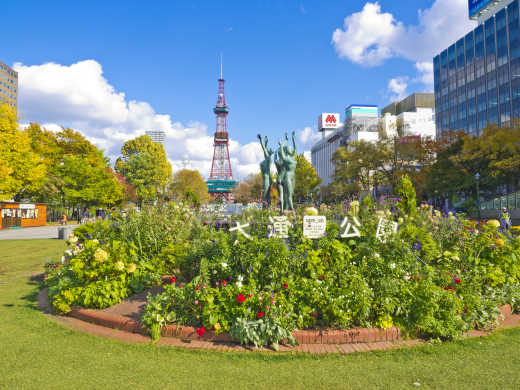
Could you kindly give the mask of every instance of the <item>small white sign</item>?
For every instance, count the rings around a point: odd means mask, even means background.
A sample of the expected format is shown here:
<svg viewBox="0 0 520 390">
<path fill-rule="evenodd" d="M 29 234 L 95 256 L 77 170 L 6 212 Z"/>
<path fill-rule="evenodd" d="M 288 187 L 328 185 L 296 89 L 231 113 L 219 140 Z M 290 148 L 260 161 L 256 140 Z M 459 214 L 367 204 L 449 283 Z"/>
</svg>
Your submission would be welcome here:
<svg viewBox="0 0 520 390">
<path fill-rule="evenodd" d="M 304 216 L 303 223 L 303 233 L 304 237 L 312 239 L 317 239 L 325 236 L 326 230 L 326 216 Z"/>
<path fill-rule="evenodd" d="M 19 209 L 35 209 L 35 205 L 33 204 L 19 204 Z"/>
<path fill-rule="evenodd" d="M 287 217 L 288 216 L 275 216 L 269 218 L 272 224 L 271 227 L 271 232 L 269 237 L 276 238 L 288 238 L 288 231 L 290 226 L 292 226 Z"/>
</svg>

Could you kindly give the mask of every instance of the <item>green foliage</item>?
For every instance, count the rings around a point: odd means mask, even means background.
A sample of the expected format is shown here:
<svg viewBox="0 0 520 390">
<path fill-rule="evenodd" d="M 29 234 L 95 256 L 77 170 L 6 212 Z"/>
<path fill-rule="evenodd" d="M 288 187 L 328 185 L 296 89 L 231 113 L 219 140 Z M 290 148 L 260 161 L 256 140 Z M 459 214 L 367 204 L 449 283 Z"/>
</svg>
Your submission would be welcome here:
<svg viewBox="0 0 520 390">
<path fill-rule="evenodd" d="M 150 137 L 145 135 L 126 142 L 123 146 L 121 152 L 122 155 L 116 162 L 115 168 L 117 172 L 123 175 L 131 186 L 136 190 L 140 202 L 151 202 L 157 200 L 157 198 L 165 195 L 167 187 L 170 183 L 172 178 L 172 169 L 170 164 L 167 159 L 163 145 L 153 142 Z"/>
<path fill-rule="evenodd" d="M 0 200 L 7 200 L 13 198 L 17 198 L 26 197 L 28 193 L 40 190 L 43 185 L 46 171 L 46 167 L 40 160 L 37 155 L 31 148 L 30 139 L 26 133 L 19 130 L 16 115 L 16 111 L 5 103 L 0 103 Z"/>
<path fill-rule="evenodd" d="M 296 156 L 297 165 L 295 172 L 295 180 L 294 199 L 300 201 L 306 199 L 313 193 L 315 199 L 316 197 L 316 191 L 323 180 L 317 175 L 315 168 L 312 165 L 305 157 L 302 153 Z"/>
<path fill-rule="evenodd" d="M 401 178 L 395 190 L 396 194 L 400 199 L 397 206 L 400 211 L 402 215 L 409 215 L 413 216 L 416 212 L 417 203 L 416 198 L 416 193 L 412 183 L 408 175 L 404 174 Z"/>
<path fill-rule="evenodd" d="M 182 169 L 176 173 L 173 179 L 173 182 L 170 187 L 174 197 L 178 199 L 184 199 L 197 207 L 202 203 L 209 203 L 209 198 L 208 187 L 198 171 L 194 170 Z"/>
</svg>

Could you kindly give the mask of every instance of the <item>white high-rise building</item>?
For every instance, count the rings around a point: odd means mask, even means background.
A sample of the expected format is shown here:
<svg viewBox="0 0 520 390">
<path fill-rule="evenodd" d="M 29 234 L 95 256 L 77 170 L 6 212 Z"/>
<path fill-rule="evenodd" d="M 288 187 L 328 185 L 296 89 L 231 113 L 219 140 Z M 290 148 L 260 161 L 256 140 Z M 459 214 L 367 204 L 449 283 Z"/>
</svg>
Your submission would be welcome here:
<svg viewBox="0 0 520 390">
<path fill-rule="evenodd" d="M 165 132 L 163 131 L 146 131 L 146 135 L 147 135 L 151 138 L 153 142 L 160 143 L 164 143 L 165 137 Z"/>
</svg>

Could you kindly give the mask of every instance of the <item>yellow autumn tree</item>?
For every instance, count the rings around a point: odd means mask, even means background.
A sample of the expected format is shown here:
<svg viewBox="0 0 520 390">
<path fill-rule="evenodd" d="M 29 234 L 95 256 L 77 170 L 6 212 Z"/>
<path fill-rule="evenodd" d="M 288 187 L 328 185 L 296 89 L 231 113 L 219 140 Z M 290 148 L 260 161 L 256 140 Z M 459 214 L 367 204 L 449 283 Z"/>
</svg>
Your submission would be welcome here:
<svg viewBox="0 0 520 390">
<path fill-rule="evenodd" d="M 24 132 L 19 129 L 15 110 L 6 104 L 0 104 L 0 200 L 15 199 L 23 198 L 25 192 L 33 192 L 39 189 L 43 184 L 45 176 L 46 168 L 38 156 L 32 150 L 29 136 Z"/>
</svg>

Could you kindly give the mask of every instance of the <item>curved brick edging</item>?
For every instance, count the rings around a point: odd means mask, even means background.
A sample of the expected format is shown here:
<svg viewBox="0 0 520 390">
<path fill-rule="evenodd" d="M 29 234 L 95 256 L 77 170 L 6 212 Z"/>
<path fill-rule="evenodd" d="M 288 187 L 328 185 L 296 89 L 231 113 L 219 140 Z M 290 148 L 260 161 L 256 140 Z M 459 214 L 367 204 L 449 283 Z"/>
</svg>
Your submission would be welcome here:
<svg viewBox="0 0 520 390">
<path fill-rule="evenodd" d="M 329 329 L 319 330 L 300 330 L 293 332 L 293 336 L 300 345 L 320 344 L 364 344 L 400 341 L 401 332 L 398 328 L 393 327 L 385 330 L 377 328 L 363 328 L 344 330 L 333 330 Z M 73 308 L 68 315 L 79 320 L 109 328 L 148 336 L 148 330 L 138 321 L 118 315 L 82 308 Z M 229 343 L 235 341 L 226 333 L 215 335 L 214 331 L 207 331 L 202 337 L 198 336 L 194 327 L 186 326 L 168 325 L 161 330 L 161 335 L 165 337 L 211 342 L 220 342 Z M 38 295 L 39 306 L 44 309 L 50 307 L 47 290 L 43 288 Z M 501 316 L 498 321 L 503 322 L 512 315 L 512 306 L 505 305 L 500 308 Z M 482 335 L 482 331 L 476 330 L 469 332 L 466 336 L 470 337 Z"/>
</svg>

